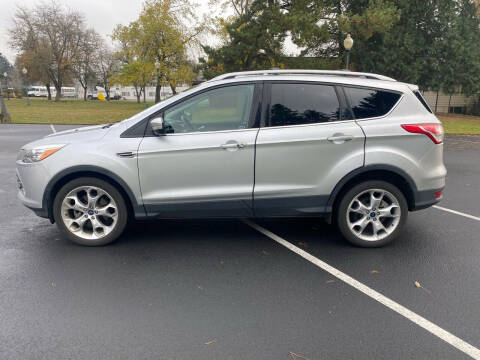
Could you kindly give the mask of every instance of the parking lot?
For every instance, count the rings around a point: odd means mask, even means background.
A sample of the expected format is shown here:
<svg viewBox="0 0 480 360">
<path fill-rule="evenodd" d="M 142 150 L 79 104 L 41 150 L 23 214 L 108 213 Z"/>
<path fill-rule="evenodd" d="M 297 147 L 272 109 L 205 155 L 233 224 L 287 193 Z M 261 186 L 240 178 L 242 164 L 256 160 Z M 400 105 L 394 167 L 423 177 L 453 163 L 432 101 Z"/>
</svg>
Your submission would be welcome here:
<svg viewBox="0 0 480 360">
<path fill-rule="evenodd" d="M 21 145 L 50 133 L 73 127 L 54 125 L 0 125 L 0 359 L 386 359 L 467 359 L 480 351 L 480 151 L 480 136 L 446 136 L 445 161 L 448 171 L 445 199 L 435 208 L 410 213 L 404 232 L 391 246 L 378 249 L 354 248 L 344 241 L 333 227 L 320 220 L 310 219 L 253 220 L 255 228 L 241 220 L 163 221 L 134 223 L 116 244 L 98 248 L 79 247 L 65 240 L 49 221 L 37 217 L 16 199 L 15 164 L 16 153 Z M 390 300 L 408 311 L 392 310 L 384 300 Z M 356 280 L 353 287 L 343 281 L 348 276 Z M 324 263 L 336 270 L 328 272 Z M 288 249 L 282 241 L 295 246 Z"/>
</svg>

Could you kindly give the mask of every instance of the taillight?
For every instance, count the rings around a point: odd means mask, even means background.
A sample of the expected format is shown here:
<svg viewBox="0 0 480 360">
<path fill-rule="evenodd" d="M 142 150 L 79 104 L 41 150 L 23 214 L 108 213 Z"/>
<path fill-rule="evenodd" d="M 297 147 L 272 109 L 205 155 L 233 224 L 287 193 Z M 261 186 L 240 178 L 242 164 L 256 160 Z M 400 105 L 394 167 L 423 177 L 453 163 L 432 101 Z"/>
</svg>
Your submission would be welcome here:
<svg viewBox="0 0 480 360">
<path fill-rule="evenodd" d="M 401 127 L 407 131 L 411 133 L 416 133 L 423 134 L 429 137 L 435 144 L 439 144 L 443 142 L 444 135 L 444 131 L 443 126 L 439 123 L 425 123 L 423 124 L 402 124 Z"/>
</svg>

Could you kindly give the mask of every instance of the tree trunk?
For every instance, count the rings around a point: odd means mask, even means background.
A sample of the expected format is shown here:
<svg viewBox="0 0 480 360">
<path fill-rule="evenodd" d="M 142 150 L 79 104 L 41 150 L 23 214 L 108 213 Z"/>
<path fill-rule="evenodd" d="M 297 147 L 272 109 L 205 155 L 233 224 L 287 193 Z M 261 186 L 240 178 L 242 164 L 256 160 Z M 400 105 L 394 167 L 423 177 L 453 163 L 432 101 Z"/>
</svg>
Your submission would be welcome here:
<svg viewBox="0 0 480 360">
<path fill-rule="evenodd" d="M 110 99 L 110 89 L 106 86 L 108 85 L 104 83 L 104 87 L 107 97 L 107 101 L 111 100 Z"/>
<path fill-rule="evenodd" d="M 139 92 L 137 88 L 135 88 L 135 92 L 137 100 L 137 103 L 140 103 L 141 92 Z"/>
<path fill-rule="evenodd" d="M 57 84 L 55 87 L 56 91 L 55 102 L 59 102 L 61 97 L 61 86 L 59 83 L 57 87 Z"/>
<path fill-rule="evenodd" d="M 50 83 L 49 83 L 45 84 L 45 85 L 47 89 L 47 99 L 50 100 L 53 98 L 51 96 Z"/>
<path fill-rule="evenodd" d="M 172 95 L 176 95 L 177 94 L 176 89 L 176 84 L 175 86 L 173 82 L 171 82 L 169 83 L 172 91 Z"/>
<path fill-rule="evenodd" d="M 146 103 L 146 87 L 144 87 L 142 88 L 143 94 L 143 103 Z"/>
<path fill-rule="evenodd" d="M 0 90 L 0 102 L 1 106 L 0 117 L 0 122 L 3 123 L 11 123 L 11 118 L 8 112 L 7 111 L 1 89 Z"/>
<path fill-rule="evenodd" d="M 439 90 L 437 90 L 436 95 L 435 108 L 434 112 L 437 113 L 438 98 L 439 96 Z"/>
<path fill-rule="evenodd" d="M 452 95 L 451 93 L 449 96 L 449 101 L 448 106 L 447 113 L 450 113 L 450 108 Z"/>
<path fill-rule="evenodd" d="M 155 103 L 157 103 L 161 101 L 160 95 L 161 93 L 161 84 L 159 84 L 157 83 L 155 90 Z"/>
<path fill-rule="evenodd" d="M 246 61 L 244 65 L 244 69 L 245 71 L 249 71 L 253 61 L 252 57 L 249 55 L 248 54 Z"/>
<path fill-rule="evenodd" d="M 87 90 L 88 86 L 83 87 L 82 85 L 82 87 L 84 90 L 84 94 L 83 99 L 84 97 L 84 101 L 87 101 Z"/>
<path fill-rule="evenodd" d="M 161 95 L 160 97 L 161 91 L 161 86 L 160 76 L 157 71 L 156 87 L 155 90 L 155 103 L 157 103 L 161 101 Z"/>
<path fill-rule="evenodd" d="M 140 103 L 141 92 L 139 92 L 138 87 L 136 84 L 133 84 L 134 90 L 135 90 L 135 94 L 137 101 L 137 103 Z"/>
</svg>

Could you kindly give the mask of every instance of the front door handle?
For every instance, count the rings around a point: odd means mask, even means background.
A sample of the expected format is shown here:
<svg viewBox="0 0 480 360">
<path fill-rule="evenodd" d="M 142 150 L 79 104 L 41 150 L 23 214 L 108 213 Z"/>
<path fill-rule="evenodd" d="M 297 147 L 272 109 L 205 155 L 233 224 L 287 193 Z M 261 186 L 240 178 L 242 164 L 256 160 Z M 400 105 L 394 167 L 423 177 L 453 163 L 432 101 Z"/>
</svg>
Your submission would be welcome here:
<svg viewBox="0 0 480 360">
<path fill-rule="evenodd" d="M 223 149 L 232 151 L 235 150 L 243 148 L 247 145 L 243 143 L 239 143 L 235 141 L 229 141 L 219 146 Z"/>
<path fill-rule="evenodd" d="M 327 138 L 328 141 L 338 144 L 345 143 L 343 142 L 349 141 L 354 139 L 354 137 L 353 135 L 335 134 L 332 136 Z"/>
</svg>

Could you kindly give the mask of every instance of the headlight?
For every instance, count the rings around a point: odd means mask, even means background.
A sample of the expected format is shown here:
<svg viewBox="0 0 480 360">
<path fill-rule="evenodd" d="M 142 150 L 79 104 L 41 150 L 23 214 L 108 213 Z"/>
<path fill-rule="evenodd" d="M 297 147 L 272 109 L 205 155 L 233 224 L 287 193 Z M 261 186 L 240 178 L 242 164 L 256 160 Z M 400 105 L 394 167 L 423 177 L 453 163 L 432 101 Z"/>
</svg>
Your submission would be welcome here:
<svg viewBox="0 0 480 360">
<path fill-rule="evenodd" d="M 67 144 L 55 144 L 51 145 L 46 145 L 37 147 L 29 150 L 25 150 L 24 152 L 22 161 L 25 163 L 31 163 L 40 161 L 48 157 L 56 152 L 65 146 Z"/>
</svg>

